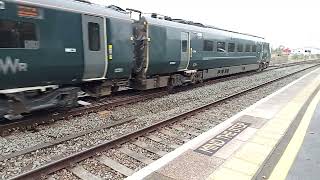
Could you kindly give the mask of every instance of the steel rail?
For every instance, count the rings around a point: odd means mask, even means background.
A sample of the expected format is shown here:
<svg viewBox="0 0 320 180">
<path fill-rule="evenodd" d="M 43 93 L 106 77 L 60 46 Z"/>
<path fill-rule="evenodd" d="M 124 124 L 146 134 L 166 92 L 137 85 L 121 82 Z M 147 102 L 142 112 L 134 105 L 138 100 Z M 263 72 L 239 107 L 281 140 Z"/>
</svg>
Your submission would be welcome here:
<svg viewBox="0 0 320 180">
<path fill-rule="evenodd" d="M 49 113 L 46 111 L 37 112 L 33 115 L 28 116 L 21 120 L 15 121 L 8 121 L 5 123 L 0 123 L 0 136 L 5 136 L 10 134 L 10 132 L 17 130 L 29 130 L 42 124 L 48 124 L 60 120 L 83 115 L 96 112 L 105 110 L 138 102 L 164 96 L 168 94 L 168 90 L 155 90 L 156 92 L 150 92 L 144 95 L 139 95 L 129 96 L 120 100 L 115 100 L 97 103 L 87 106 L 75 108 L 68 111 L 56 113 Z M 220 77 L 205 81 L 204 83 L 198 84 L 191 86 L 178 87 L 172 93 L 184 91 L 194 88 L 201 87 L 215 83 L 222 82 L 256 74 L 258 72 L 246 72 L 244 73 L 239 73 L 239 74 Z M 310 61 L 306 61 L 280 64 L 275 66 L 258 73 L 294 66 L 304 64 L 311 64 L 319 62 L 319 60 L 314 60 Z"/>
<path fill-rule="evenodd" d="M 183 113 L 179 114 L 175 116 L 161 121 L 149 126 L 127 134 L 99 145 L 92 147 L 80 152 L 71 155 L 63 158 L 59 160 L 54 161 L 32 170 L 16 176 L 10 179 L 15 180 L 21 180 L 38 179 L 62 169 L 72 166 L 79 162 L 89 158 L 93 156 L 97 153 L 111 149 L 118 145 L 120 145 L 145 134 L 166 126 L 176 122 L 182 119 L 185 119 L 197 113 L 210 108 L 218 104 L 230 99 L 240 96 L 244 94 L 255 90 L 291 76 L 309 69 L 310 69 L 320 65 L 318 64 L 295 72 L 272 80 L 250 88 L 244 90 L 220 99 L 199 107 Z"/>
<path fill-rule="evenodd" d="M 315 60 L 300 61 L 287 63 L 275 64 L 269 65 L 269 67 L 281 67 L 279 68 L 284 67 L 288 67 L 296 65 L 307 64 L 319 63 L 320 59 L 313 59 Z"/>
<path fill-rule="evenodd" d="M 99 131 L 104 129 L 108 129 L 122 125 L 130 122 L 136 119 L 137 118 L 129 118 L 121 121 L 117 121 L 109 124 L 104 125 L 78 133 L 70 135 L 68 135 L 64 137 L 56 139 L 52 141 L 39 144 L 35 146 L 30 147 L 20 151 L 17 151 L 13 153 L 6 155 L 0 156 L 0 162 L 8 159 L 13 158 L 30 153 L 38 150 L 47 148 L 63 143 L 76 138 L 84 136 L 91 133 Z"/>
<path fill-rule="evenodd" d="M 49 113 L 46 111 L 37 112 L 35 115 L 26 117 L 24 119 L 11 122 L 10 120 L 5 123 L 0 124 L 0 136 L 4 136 L 8 135 L 12 131 L 19 130 L 19 129 L 23 130 L 25 129 L 29 130 L 41 124 L 47 124 L 52 123 L 56 121 L 64 119 L 64 120 L 83 115 L 110 109 L 121 106 L 150 99 L 159 97 L 164 95 L 169 92 L 156 92 L 143 95 L 130 96 L 126 99 L 122 99 L 118 101 L 105 102 L 94 104 L 88 106 L 80 107 L 65 112 L 57 113 Z"/>
</svg>

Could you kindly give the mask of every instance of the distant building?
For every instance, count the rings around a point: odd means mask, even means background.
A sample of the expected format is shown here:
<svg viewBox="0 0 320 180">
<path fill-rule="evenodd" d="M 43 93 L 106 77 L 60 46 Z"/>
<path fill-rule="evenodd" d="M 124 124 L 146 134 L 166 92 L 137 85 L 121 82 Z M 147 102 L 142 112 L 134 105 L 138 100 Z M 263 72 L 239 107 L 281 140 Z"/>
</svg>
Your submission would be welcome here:
<svg viewBox="0 0 320 180">
<path fill-rule="evenodd" d="M 282 51 L 283 56 L 284 55 L 288 55 L 291 54 L 291 49 L 287 48 L 283 48 Z"/>
<path fill-rule="evenodd" d="M 303 48 L 293 49 L 291 52 L 291 54 L 306 55 L 311 55 L 320 54 L 320 50 L 319 48 L 305 47 L 307 48 Z"/>
</svg>

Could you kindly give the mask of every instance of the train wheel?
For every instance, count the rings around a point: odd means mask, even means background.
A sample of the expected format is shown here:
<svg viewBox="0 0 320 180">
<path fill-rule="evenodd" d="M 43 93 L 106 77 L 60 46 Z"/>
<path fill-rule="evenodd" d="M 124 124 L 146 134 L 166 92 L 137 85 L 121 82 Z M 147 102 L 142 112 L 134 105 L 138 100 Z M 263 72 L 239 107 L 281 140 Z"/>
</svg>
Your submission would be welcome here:
<svg viewBox="0 0 320 180">
<path fill-rule="evenodd" d="M 202 72 L 197 72 L 196 77 L 197 84 L 198 83 L 203 83 L 203 79 Z"/>
<path fill-rule="evenodd" d="M 260 72 L 263 70 L 263 64 L 260 63 L 259 66 L 259 68 L 255 71 Z"/>
<path fill-rule="evenodd" d="M 112 92 L 116 92 L 120 90 L 118 89 L 121 87 L 117 86 L 113 86 L 111 89 Z"/>
<path fill-rule="evenodd" d="M 171 94 L 175 93 L 175 87 L 171 85 L 170 85 L 166 87 L 168 93 Z"/>
<path fill-rule="evenodd" d="M 78 94 L 75 92 L 70 92 L 69 94 L 65 94 L 60 97 L 59 102 L 60 100 L 59 104 L 59 108 L 64 110 L 68 110 L 77 106 L 78 104 L 77 99 L 78 101 Z"/>
</svg>

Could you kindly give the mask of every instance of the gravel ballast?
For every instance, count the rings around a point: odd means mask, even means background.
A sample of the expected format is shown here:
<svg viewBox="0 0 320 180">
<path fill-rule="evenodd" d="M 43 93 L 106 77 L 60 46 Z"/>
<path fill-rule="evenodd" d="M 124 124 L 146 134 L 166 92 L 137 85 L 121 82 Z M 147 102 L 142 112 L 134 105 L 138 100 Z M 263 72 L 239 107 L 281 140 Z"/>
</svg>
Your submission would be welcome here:
<svg viewBox="0 0 320 180">
<path fill-rule="evenodd" d="M 76 152 L 101 143 L 102 142 L 117 137 L 126 133 L 151 124 L 157 121 L 162 120 L 176 114 L 189 110 L 238 91 L 260 84 L 263 82 L 285 75 L 306 67 L 311 65 L 304 65 L 297 67 L 290 67 L 262 73 L 242 78 L 219 83 L 174 94 L 148 101 L 117 108 L 109 114 L 112 119 L 120 119 L 130 117 L 138 117 L 135 121 L 113 128 L 86 135 L 47 149 L 43 149 L 29 154 L 17 157 L 0 162 L 0 178 L 6 178 L 11 177 L 16 174 L 39 166 L 56 158 Z M 91 114 L 87 116 L 68 121 L 68 125 L 64 125 L 62 121 L 50 126 L 42 126 L 38 132 L 18 132 L 7 137 L 0 139 L 1 148 L 1 154 L 4 155 L 30 147 L 39 143 L 48 142 L 54 137 L 62 137 L 66 135 L 86 129 L 88 124 L 90 128 L 96 127 L 104 123 L 110 122 L 110 119 L 102 119 L 96 114 Z M 221 122 L 255 102 L 305 74 L 311 70 L 306 71 L 285 79 L 241 97 L 234 102 L 226 102 L 220 105 L 212 111 L 206 111 L 193 117 L 194 119 L 201 120 L 205 117 L 210 117 L 210 121 L 217 122 Z M 151 159 L 157 159 L 160 157 L 154 157 Z M 153 156 L 150 152 L 148 156 Z M 83 119 L 83 125 L 80 124 Z M 137 149 L 137 146 L 131 149 Z M 75 127 L 82 127 L 78 129 Z"/>
<path fill-rule="evenodd" d="M 4 138 L 0 138 L 0 155 L 5 155 L 31 147 L 42 143 L 49 142 L 57 138 L 81 132 L 90 129 L 119 120 L 128 119 L 132 117 L 139 117 L 136 121 L 130 124 L 132 128 L 139 128 L 145 121 L 145 125 L 149 124 L 154 120 L 164 119 L 172 114 L 184 111 L 204 104 L 213 100 L 241 90 L 246 87 L 251 86 L 251 87 L 271 79 L 293 72 L 312 65 L 301 65 L 273 70 L 264 72 L 250 76 L 210 85 L 175 94 L 173 94 L 160 98 L 116 108 L 112 111 L 108 117 L 102 117 L 98 114 L 94 113 L 85 116 L 79 117 L 66 121 L 59 121 L 51 125 L 45 125 L 37 127 L 37 132 L 17 132 Z"/>
</svg>

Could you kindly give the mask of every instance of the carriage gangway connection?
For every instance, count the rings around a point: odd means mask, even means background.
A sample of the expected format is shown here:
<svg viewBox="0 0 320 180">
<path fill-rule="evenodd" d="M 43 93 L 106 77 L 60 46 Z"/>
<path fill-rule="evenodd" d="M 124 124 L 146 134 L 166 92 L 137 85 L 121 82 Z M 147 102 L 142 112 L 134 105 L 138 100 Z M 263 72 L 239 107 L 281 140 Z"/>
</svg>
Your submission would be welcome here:
<svg viewBox="0 0 320 180">
<path fill-rule="evenodd" d="M 269 179 L 271 180 L 294 179 L 316 179 L 320 176 L 319 167 L 320 157 L 319 153 L 320 147 L 320 132 L 319 128 L 320 120 L 320 68 L 318 68 L 263 99 L 219 125 L 200 135 L 172 152 L 137 172 L 127 178 L 128 180 L 139 179 L 175 180 L 186 179 L 229 180 Z"/>
</svg>

